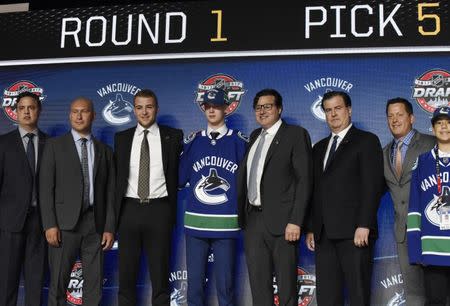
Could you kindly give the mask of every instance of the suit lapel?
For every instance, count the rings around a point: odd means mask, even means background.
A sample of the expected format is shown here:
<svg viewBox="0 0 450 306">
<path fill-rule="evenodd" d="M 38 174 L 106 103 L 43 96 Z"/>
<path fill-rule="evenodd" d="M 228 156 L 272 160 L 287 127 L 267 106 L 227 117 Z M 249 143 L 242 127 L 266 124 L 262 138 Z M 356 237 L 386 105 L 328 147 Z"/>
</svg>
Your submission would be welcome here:
<svg viewBox="0 0 450 306">
<path fill-rule="evenodd" d="M 46 139 L 46 135 L 40 131 L 39 132 L 38 151 L 38 159 L 36 173 L 39 173 L 40 166 L 40 162 L 42 157 L 43 150 Z"/>
<path fill-rule="evenodd" d="M 17 128 L 14 139 L 15 139 L 16 144 L 16 148 L 17 147 L 20 153 L 19 153 L 21 157 L 20 160 L 22 160 L 23 164 L 24 167 L 29 170 L 30 175 L 32 175 L 31 168 L 30 168 L 28 160 L 24 146 L 23 141 L 20 134 L 19 130 Z"/>
<path fill-rule="evenodd" d="M 161 147 L 164 173 L 165 175 L 167 173 L 168 159 L 168 157 L 170 153 L 170 141 L 171 137 L 163 127 L 159 127 L 161 143 Z"/>
<path fill-rule="evenodd" d="M 391 177 L 394 180 L 398 181 L 398 180 L 395 169 L 394 169 L 391 160 L 392 162 L 392 157 L 391 159 L 392 153 L 392 148 L 394 141 L 393 139 L 388 145 L 387 148 L 384 153 L 386 155 L 384 156 L 385 160 L 387 160 L 389 172 L 388 173 Z"/>
<path fill-rule="evenodd" d="M 269 148 L 266 156 L 263 169 L 263 174 L 265 169 L 273 154 L 276 150 L 278 147 L 281 140 L 282 138 L 283 140 L 283 136 L 286 126 L 287 125 L 283 122 L 275 135 Z"/>
<path fill-rule="evenodd" d="M 93 176 L 94 182 L 96 177 L 102 155 L 102 151 L 101 153 L 99 142 L 96 139 L 92 137 L 94 148 L 94 161 Z"/>
<path fill-rule="evenodd" d="M 331 158 L 330 162 L 329 162 L 327 167 L 324 171 L 324 172 L 328 170 L 331 165 L 333 164 L 334 160 L 338 159 L 347 145 L 351 142 L 354 134 L 355 127 L 353 126 L 352 126 L 339 144 L 334 154 Z M 328 141 L 326 147 L 327 148 L 328 146 Z M 326 153 L 326 148 L 325 151 Z"/>
<path fill-rule="evenodd" d="M 406 152 L 405 159 L 402 164 L 402 172 L 399 180 L 401 180 L 402 179 L 406 169 L 407 169 L 411 170 L 416 158 L 413 156 L 416 156 L 416 149 L 420 142 L 420 135 L 416 130 L 415 134 L 411 140 Z"/>
</svg>

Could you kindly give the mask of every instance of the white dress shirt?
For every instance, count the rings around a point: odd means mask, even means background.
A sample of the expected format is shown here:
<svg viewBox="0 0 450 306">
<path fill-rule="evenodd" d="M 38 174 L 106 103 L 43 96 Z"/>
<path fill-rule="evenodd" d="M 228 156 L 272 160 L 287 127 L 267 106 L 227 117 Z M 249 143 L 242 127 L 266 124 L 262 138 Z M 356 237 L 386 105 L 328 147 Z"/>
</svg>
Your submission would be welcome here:
<svg viewBox="0 0 450 306">
<path fill-rule="evenodd" d="M 164 197 L 168 195 L 163 167 L 162 152 L 160 132 L 157 123 L 155 123 L 148 128 L 147 138 L 149 146 L 150 157 L 149 198 L 151 199 Z M 144 128 L 138 123 L 133 138 L 130 156 L 130 165 L 126 197 L 139 198 L 137 193 L 139 174 L 139 170 L 141 146 L 144 134 Z"/>
<path fill-rule="evenodd" d="M 260 159 L 258 163 L 257 174 L 257 197 L 254 203 L 251 203 L 252 205 L 259 206 L 261 205 L 260 186 L 265 160 L 270 146 L 272 142 L 282 123 L 280 118 L 276 123 L 266 130 L 267 134 L 265 137 L 264 145 L 261 151 L 261 155 Z M 249 184 L 250 174 L 250 170 L 255 152 L 259 142 L 262 139 L 260 134 L 257 139 L 254 143 L 250 149 L 247 161 L 247 187 Z"/>
<path fill-rule="evenodd" d="M 222 126 L 215 130 L 208 126 L 207 129 L 207 135 L 211 140 L 212 138 L 210 133 L 213 132 L 218 132 L 219 134 L 217 138 L 215 139 L 219 139 L 224 136 L 228 133 L 228 129 L 226 125 L 227 124 L 222 125 Z"/>
<path fill-rule="evenodd" d="M 335 152 L 338 148 L 343 139 L 344 138 L 351 127 L 352 125 L 352 123 L 350 123 L 348 127 L 336 134 L 334 133 L 333 132 L 329 141 L 324 159 L 323 164 L 323 170 L 325 170 L 325 168 L 329 154 L 333 141 L 334 136 L 338 135 L 337 144 L 335 150 Z"/>
</svg>

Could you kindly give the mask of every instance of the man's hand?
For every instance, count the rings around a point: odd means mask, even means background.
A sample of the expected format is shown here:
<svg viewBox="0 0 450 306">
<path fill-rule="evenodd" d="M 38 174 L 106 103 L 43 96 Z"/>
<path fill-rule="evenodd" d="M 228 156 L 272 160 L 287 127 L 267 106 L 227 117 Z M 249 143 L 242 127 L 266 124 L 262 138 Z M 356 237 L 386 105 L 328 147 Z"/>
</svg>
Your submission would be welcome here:
<svg viewBox="0 0 450 306">
<path fill-rule="evenodd" d="M 369 234 L 370 230 L 369 228 L 359 227 L 358 227 L 355 232 L 354 239 L 354 243 L 356 247 L 365 247 L 369 245 Z"/>
<path fill-rule="evenodd" d="M 103 246 L 103 251 L 109 250 L 113 246 L 114 240 L 114 234 L 109 232 L 104 232 L 102 237 L 102 241 L 101 245 Z"/>
<path fill-rule="evenodd" d="M 58 227 L 53 227 L 48 229 L 45 232 L 45 236 L 47 241 L 49 245 L 55 247 L 60 247 L 61 237 L 60 231 Z"/>
<path fill-rule="evenodd" d="M 299 226 L 294 224 L 288 223 L 285 230 L 285 240 L 293 242 L 299 240 L 301 231 Z"/>
<path fill-rule="evenodd" d="M 305 241 L 306 246 L 309 250 L 314 252 L 315 250 L 314 234 L 311 232 L 310 232 L 306 234 Z"/>
</svg>

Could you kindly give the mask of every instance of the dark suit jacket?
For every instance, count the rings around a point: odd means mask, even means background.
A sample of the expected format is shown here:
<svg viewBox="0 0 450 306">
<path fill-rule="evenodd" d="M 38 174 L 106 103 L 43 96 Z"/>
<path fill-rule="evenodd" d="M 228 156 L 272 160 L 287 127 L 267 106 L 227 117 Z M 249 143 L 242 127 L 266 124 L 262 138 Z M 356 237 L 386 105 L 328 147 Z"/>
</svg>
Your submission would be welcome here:
<svg viewBox="0 0 450 306">
<path fill-rule="evenodd" d="M 33 178 L 19 130 L 17 129 L 0 136 L 0 229 L 12 232 L 20 232 L 23 228 L 26 218 L 28 209 L 32 200 L 32 182 Z M 39 131 L 38 155 L 38 159 L 36 171 L 36 186 L 38 192 L 39 182 L 38 175 L 40 168 L 42 154 L 47 135 Z"/>
<path fill-rule="evenodd" d="M 171 220 L 167 220 L 174 224 L 176 219 L 178 172 L 179 157 L 182 149 L 182 144 L 183 134 L 181 130 L 168 127 L 162 125 L 158 125 L 161 139 L 161 146 L 163 163 L 163 167 L 170 206 L 173 210 Z M 134 127 L 124 131 L 116 133 L 115 138 L 114 150 L 116 167 L 117 167 L 116 182 L 117 186 L 115 196 L 115 202 L 117 217 L 120 218 L 121 205 L 123 197 L 125 197 L 128 185 L 128 181 L 130 165 L 130 157 L 133 139 L 136 127 Z"/>
<path fill-rule="evenodd" d="M 376 135 L 356 128 L 352 126 L 338 147 L 328 167 L 323 171 L 323 162 L 331 135 L 317 143 L 313 148 L 314 170 L 314 189 L 311 209 L 312 213 L 312 228 L 315 239 L 319 241 L 323 225 L 326 230 L 328 239 L 353 239 L 356 227 L 365 227 L 370 229 L 370 237 L 377 238 L 377 212 L 384 185 L 382 148 Z"/>
<path fill-rule="evenodd" d="M 44 230 L 54 227 L 64 230 L 72 230 L 76 226 L 81 214 L 83 203 L 83 178 L 80 160 L 72 134 L 70 132 L 62 136 L 48 140 L 43 153 L 40 176 L 40 200 Z M 95 155 L 93 172 L 94 182 L 94 210 L 96 229 L 99 234 L 106 232 L 115 233 L 115 219 L 113 198 L 115 185 L 114 183 L 115 173 L 112 150 L 108 146 L 93 138 Z"/>
<path fill-rule="evenodd" d="M 275 235 L 283 235 L 288 223 L 302 225 L 312 189 L 312 169 L 311 142 L 308 132 L 301 127 L 287 124 L 283 122 L 275 136 L 267 153 L 260 185 L 262 212 L 265 224 L 270 232 Z M 241 228 L 245 228 L 246 219 L 249 211 L 249 205 L 247 197 L 247 163 L 249 150 L 261 132 L 261 128 L 253 131 L 250 137 L 249 147 L 239 168 L 238 179 L 238 195 L 239 223 Z"/>
<path fill-rule="evenodd" d="M 397 243 L 403 243 L 406 238 L 406 223 L 408 212 L 411 176 L 413 166 L 419 155 L 432 149 L 436 143 L 436 138 L 430 135 L 422 134 L 416 131 L 408 147 L 402 166 L 402 173 L 399 179 L 397 176 L 396 172 L 391 163 L 391 159 L 393 140 L 386 145 L 383 150 L 384 164 L 384 174 L 387 187 L 390 192 L 394 206 L 395 216 L 395 235 Z"/>
</svg>

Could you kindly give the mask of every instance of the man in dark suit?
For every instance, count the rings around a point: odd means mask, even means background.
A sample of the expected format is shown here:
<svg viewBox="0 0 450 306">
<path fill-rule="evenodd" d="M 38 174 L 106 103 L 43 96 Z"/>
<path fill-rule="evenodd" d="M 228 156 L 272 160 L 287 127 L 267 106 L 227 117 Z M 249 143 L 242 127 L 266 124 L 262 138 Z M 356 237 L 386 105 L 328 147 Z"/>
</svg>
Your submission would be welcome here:
<svg viewBox="0 0 450 306">
<path fill-rule="evenodd" d="M 0 271 L 4 272 L 0 279 L 0 305 L 7 306 L 15 306 L 17 302 L 20 274 L 23 270 L 25 285 L 25 305 L 29 306 L 41 304 L 42 289 L 45 271 L 46 255 L 46 244 L 39 215 L 38 186 L 38 176 L 42 152 L 47 135 L 41 132 L 37 127 L 41 108 L 41 103 L 38 96 L 29 92 L 22 92 L 17 98 L 17 110 L 18 128 L 5 135 L 0 136 Z"/>
<path fill-rule="evenodd" d="M 419 155 L 432 149 L 436 142 L 434 136 L 419 133 L 417 130 L 413 129 L 413 124 L 415 120 L 412 104 L 408 100 L 398 97 L 389 100 L 386 105 L 386 111 L 388 126 L 393 138 L 383 149 L 384 163 L 384 173 L 386 184 L 391 195 L 394 206 L 395 214 L 395 236 L 397 243 L 397 248 L 400 267 L 404 281 L 403 285 L 405 289 L 406 300 L 407 306 L 422 306 L 425 302 L 425 298 L 423 272 L 420 266 L 409 264 L 408 249 L 406 238 L 406 229 L 409 201 L 411 175 L 413 166 Z"/>
<path fill-rule="evenodd" d="M 169 275 L 169 265 L 172 230 L 176 219 L 178 172 L 178 166 L 182 143 L 182 131 L 157 124 L 156 119 L 158 111 L 158 100 L 153 91 L 144 88 L 134 96 L 134 112 L 138 122 L 136 127 L 115 134 L 115 159 L 117 170 L 116 183 L 116 210 L 119 214 L 118 228 L 119 238 L 119 294 L 118 298 L 120 306 L 128 305 L 133 306 L 137 304 L 136 284 L 139 270 L 140 256 L 142 249 L 147 254 L 149 272 L 152 285 L 152 305 L 170 305 Z"/>
<path fill-rule="evenodd" d="M 297 288 L 297 249 L 306 208 L 310 197 L 312 186 L 312 163 L 310 138 L 308 132 L 301 127 L 287 124 L 281 120 L 282 104 L 282 97 L 275 89 L 264 89 L 256 94 L 253 103 L 256 121 L 262 126 L 251 133 L 249 147 L 239 169 L 238 182 L 239 218 L 240 225 L 244 230 L 244 243 L 253 301 L 254 306 L 272 306 L 274 301 L 273 292 L 273 273 L 275 273 L 278 289 L 279 305 L 298 305 Z"/>
<path fill-rule="evenodd" d="M 372 260 L 374 242 L 377 237 L 377 212 L 384 185 L 383 170 L 383 159 L 381 145 L 376 135 L 356 128 L 351 124 L 351 99 L 345 92 L 333 91 L 325 94 L 322 100 L 322 105 L 331 134 L 317 143 L 313 148 L 314 170 L 314 189 L 311 209 L 312 215 L 310 228 L 306 240 L 308 248 L 315 251 L 317 284 L 317 301 L 319 305 L 332 306 L 344 305 L 344 283 L 347 287 L 351 305 L 359 306 L 370 305 L 370 285 L 372 269 Z"/>
<path fill-rule="evenodd" d="M 48 301 L 48 306 L 59 306 L 66 305 L 66 292 L 72 268 L 78 255 L 81 259 L 83 270 L 83 305 L 98 306 L 101 300 L 103 279 L 103 251 L 110 249 L 114 241 L 115 221 L 113 195 L 115 174 L 112 151 L 110 148 L 93 137 L 91 130 L 95 114 L 92 101 L 86 98 L 77 98 L 71 103 L 69 119 L 72 128 L 69 133 L 49 140 L 45 147 L 42 160 L 40 176 L 40 199 L 43 225 L 47 241 L 49 245 L 49 260 L 51 277 Z"/>
</svg>

